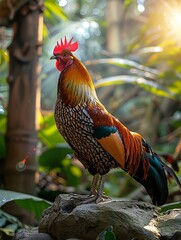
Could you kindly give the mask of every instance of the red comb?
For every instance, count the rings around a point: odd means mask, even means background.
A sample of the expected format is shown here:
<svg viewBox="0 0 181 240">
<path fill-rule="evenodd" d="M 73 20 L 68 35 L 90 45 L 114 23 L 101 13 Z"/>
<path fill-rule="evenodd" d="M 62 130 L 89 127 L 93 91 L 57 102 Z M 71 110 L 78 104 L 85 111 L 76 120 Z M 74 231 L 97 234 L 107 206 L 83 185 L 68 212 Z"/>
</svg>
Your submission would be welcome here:
<svg viewBox="0 0 181 240">
<path fill-rule="evenodd" d="M 67 39 L 65 35 L 64 42 L 63 42 L 62 38 L 59 44 L 57 40 L 57 44 L 54 49 L 53 54 L 55 55 L 63 51 L 64 50 L 68 50 L 72 52 L 76 51 L 78 48 L 78 42 L 76 42 L 72 43 L 73 39 L 73 37 L 71 38 L 69 42 L 67 42 Z"/>
</svg>

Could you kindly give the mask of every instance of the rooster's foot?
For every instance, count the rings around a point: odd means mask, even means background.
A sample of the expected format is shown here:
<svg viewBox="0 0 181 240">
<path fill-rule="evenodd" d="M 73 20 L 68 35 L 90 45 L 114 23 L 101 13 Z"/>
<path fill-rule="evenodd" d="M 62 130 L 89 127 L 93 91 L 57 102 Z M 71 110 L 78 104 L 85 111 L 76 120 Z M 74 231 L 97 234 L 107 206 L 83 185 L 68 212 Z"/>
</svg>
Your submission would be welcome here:
<svg viewBox="0 0 181 240">
<path fill-rule="evenodd" d="M 73 199 L 77 198 L 76 199 L 77 204 L 75 205 L 90 204 L 92 203 L 97 204 L 101 202 L 106 202 L 111 200 L 111 198 L 110 197 L 105 195 L 101 195 L 101 197 L 98 193 L 94 195 L 90 195 L 86 196 L 87 195 L 78 196 L 78 198 L 73 196 L 72 199 Z"/>
</svg>

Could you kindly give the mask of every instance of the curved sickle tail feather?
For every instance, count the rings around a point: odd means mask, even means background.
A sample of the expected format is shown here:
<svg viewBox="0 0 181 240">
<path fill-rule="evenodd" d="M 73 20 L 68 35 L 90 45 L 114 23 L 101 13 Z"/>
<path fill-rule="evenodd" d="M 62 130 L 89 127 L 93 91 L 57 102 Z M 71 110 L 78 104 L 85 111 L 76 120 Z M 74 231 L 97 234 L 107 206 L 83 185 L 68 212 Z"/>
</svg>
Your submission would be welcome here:
<svg viewBox="0 0 181 240">
<path fill-rule="evenodd" d="M 168 195 L 167 179 L 166 175 L 170 176 L 175 179 L 181 190 L 181 185 L 178 179 L 173 170 L 166 165 L 159 157 L 156 153 L 151 153 L 145 152 L 146 156 L 145 157 L 149 160 L 150 166 L 147 177 L 145 180 L 143 175 L 144 173 L 143 165 L 144 159 L 141 159 L 140 164 L 136 172 L 132 177 L 143 185 L 150 196 L 154 205 L 160 206 L 166 203 Z"/>
<path fill-rule="evenodd" d="M 171 168 L 166 165 L 166 163 L 164 163 L 164 162 L 160 160 L 163 168 L 164 168 L 165 171 L 169 179 L 170 178 L 175 179 L 176 182 L 180 189 L 181 192 L 181 184 L 178 178 L 175 173 Z M 156 154 L 158 158 L 159 158 L 157 154 Z"/>
</svg>

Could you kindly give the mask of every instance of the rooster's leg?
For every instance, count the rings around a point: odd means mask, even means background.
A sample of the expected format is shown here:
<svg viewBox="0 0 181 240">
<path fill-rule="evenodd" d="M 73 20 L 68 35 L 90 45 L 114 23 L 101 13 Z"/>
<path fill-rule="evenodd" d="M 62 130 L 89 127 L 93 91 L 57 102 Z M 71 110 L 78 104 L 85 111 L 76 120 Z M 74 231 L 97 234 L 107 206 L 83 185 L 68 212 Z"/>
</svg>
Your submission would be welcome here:
<svg viewBox="0 0 181 240">
<path fill-rule="evenodd" d="M 105 195 L 103 195 L 103 191 L 105 179 L 106 175 L 99 176 L 101 175 L 97 174 L 93 177 L 92 183 L 91 192 L 91 193 L 87 198 L 79 203 L 79 205 L 82 204 L 94 203 L 98 203 L 106 200 L 110 200 L 111 198 Z"/>
<path fill-rule="evenodd" d="M 109 200 L 111 200 L 111 197 L 107 196 L 103 194 L 103 190 L 105 181 L 106 175 L 103 175 L 100 177 L 99 184 L 97 192 L 97 196 L 96 203 L 98 203 L 102 201 Z"/>
<path fill-rule="evenodd" d="M 94 175 L 92 182 L 91 190 L 90 191 L 90 195 L 96 195 L 97 193 L 97 185 L 99 178 L 99 174 L 97 173 L 98 174 Z"/>
<path fill-rule="evenodd" d="M 76 204 L 79 205 L 93 203 L 97 203 L 106 201 L 107 200 L 111 200 L 111 198 L 103 194 L 103 191 L 105 179 L 106 175 L 101 175 L 97 174 L 95 175 L 94 176 L 92 182 L 91 190 L 90 191 L 90 195 L 86 197 L 84 196 L 83 196 L 79 198 L 78 196 L 79 202 Z M 74 198 L 73 196 L 72 199 Z"/>
<path fill-rule="evenodd" d="M 101 202 L 103 199 L 102 200 L 103 193 L 102 195 L 103 189 L 105 178 L 105 176 L 100 176 L 99 174 L 95 174 L 97 175 L 94 175 L 92 182 L 91 190 L 90 191 L 90 195 L 84 200 L 79 203 L 80 204 L 97 203 Z M 98 182 L 99 180 L 99 184 Z"/>
<path fill-rule="evenodd" d="M 103 195 L 103 191 L 105 179 L 105 175 L 101 175 L 103 176 L 100 176 L 98 188 L 97 192 L 96 196 L 97 195 L 96 203 L 98 203 L 102 201 L 104 196 Z"/>
<path fill-rule="evenodd" d="M 102 176 L 100 177 L 100 176 L 97 172 L 97 174 L 93 176 L 92 184 L 91 186 L 90 195 L 85 199 L 79 203 L 79 205 L 82 204 L 94 203 L 98 203 L 99 202 L 102 200 L 102 194 L 100 188 L 99 188 L 101 181 Z M 99 201 L 97 202 L 97 199 L 99 199 Z M 99 182 L 99 187 L 98 184 L 98 180 Z M 100 180 L 98 179 L 100 178 Z"/>
</svg>

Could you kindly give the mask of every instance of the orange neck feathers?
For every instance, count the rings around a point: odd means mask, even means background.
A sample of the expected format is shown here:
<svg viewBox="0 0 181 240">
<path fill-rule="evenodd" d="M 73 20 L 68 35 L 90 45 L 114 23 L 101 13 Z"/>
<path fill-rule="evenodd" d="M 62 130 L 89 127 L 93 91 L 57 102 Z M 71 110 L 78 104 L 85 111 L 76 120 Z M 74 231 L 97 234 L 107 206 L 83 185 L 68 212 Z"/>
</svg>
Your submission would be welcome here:
<svg viewBox="0 0 181 240">
<path fill-rule="evenodd" d="M 72 107 L 74 107 L 79 104 L 83 104 L 88 102 L 93 99 L 97 101 L 97 98 L 94 86 L 91 77 L 89 73 L 83 64 L 74 55 L 73 57 L 73 61 L 71 65 L 70 65 L 66 68 L 64 70 L 60 75 L 58 86 L 58 94 L 61 98 L 64 103 L 64 104 L 69 105 Z"/>
</svg>

